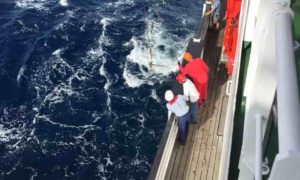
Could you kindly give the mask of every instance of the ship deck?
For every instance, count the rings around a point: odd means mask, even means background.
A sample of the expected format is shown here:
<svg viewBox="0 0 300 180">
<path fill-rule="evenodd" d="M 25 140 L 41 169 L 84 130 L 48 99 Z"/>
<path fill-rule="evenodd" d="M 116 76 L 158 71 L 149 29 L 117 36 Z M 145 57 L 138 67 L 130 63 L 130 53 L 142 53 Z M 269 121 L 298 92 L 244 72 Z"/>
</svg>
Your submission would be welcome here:
<svg viewBox="0 0 300 180">
<path fill-rule="evenodd" d="M 207 63 L 210 68 L 208 91 L 206 106 L 200 106 L 198 124 L 190 124 L 188 136 L 185 145 L 181 145 L 177 142 L 175 143 L 168 166 L 165 178 L 173 180 L 176 179 L 200 180 L 208 179 L 206 180 L 218 179 L 218 177 L 223 140 L 224 123 L 225 119 L 228 100 L 228 96 L 226 94 L 226 86 L 228 78 L 227 71 L 224 64 L 220 63 L 223 39 L 223 29 L 218 32 L 207 32 L 207 40 L 204 51 L 203 58 Z"/>
</svg>

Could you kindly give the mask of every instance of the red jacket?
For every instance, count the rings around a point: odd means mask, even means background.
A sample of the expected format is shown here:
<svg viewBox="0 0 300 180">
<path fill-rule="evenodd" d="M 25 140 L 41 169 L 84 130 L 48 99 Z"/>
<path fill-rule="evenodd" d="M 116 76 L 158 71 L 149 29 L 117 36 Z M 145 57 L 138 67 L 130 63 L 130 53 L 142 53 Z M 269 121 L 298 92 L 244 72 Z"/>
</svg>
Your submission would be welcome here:
<svg viewBox="0 0 300 180">
<path fill-rule="evenodd" d="M 187 74 L 193 78 L 193 80 L 198 82 L 202 84 L 207 83 L 208 79 L 208 75 L 209 69 L 207 65 L 204 61 L 203 59 L 199 58 L 195 58 L 184 67 L 183 68 L 180 64 L 179 66 L 179 70 L 180 70 L 182 74 L 186 75 Z"/>
</svg>

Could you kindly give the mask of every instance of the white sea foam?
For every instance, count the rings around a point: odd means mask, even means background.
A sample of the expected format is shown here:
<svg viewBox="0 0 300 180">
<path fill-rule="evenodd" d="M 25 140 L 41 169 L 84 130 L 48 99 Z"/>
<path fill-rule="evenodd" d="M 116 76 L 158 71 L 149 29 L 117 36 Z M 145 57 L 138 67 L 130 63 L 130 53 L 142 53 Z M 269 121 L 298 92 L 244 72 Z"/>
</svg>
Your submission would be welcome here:
<svg viewBox="0 0 300 180">
<path fill-rule="evenodd" d="M 69 96 L 72 96 L 74 94 L 79 95 L 78 92 L 74 91 L 71 87 L 63 83 L 54 88 L 52 92 L 45 96 L 44 103 L 44 104 L 47 103 L 49 107 L 50 107 L 56 104 L 64 102 L 64 99 Z"/>
<path fill-rule="evenodd" d="M 103 58 L 104 53 L 103 46 L 107 46 L 110 45 L 110 40 L 106 35 L 107 27 L 113 19 L 111 18 L 104 18 L 100 20 L 100 24 L 102 25 L 102 32 L 99 38 L 98 37 L 97 45 L 96 47 L 89 50 L 87 54 L 89 55 L 87 56 L 94 60 L 102 57 Z M 105 58 L 104 61 L 106 61 Z"/>
<path fill-rule="evenodd" d="M 62 53 L 64 49 L 63 48 L 59 49 L 56 50 L 51 54 L 55 56 L 55 60 L 54 58 L 52 67 L 55 69 L 57 69 L 57 64 L 58 64 L 63 67 L 72 71 L 74 71 L 73 67 L 68 64 L 61 56 L 61 52 Z"/>
<path fill-rule="evenodd" d="M 18 73 L 17 78 L 17 82 L 19 86 L 20 84 L 21 78 L 24 74 L 25 69 L 26 71 L 26 66 L 25 65 L 21 67 Z"/>
<path fill-rule="evenodd" d="M 47 122 L 53 125 L 59 126 L 63 128 L 80 129 L 90 129 L 94 130 L 97 129 L 101 129 L 101 128 L 97 126 L 90 124 L 92 125 L 84 125 L 80 126 L 76 125 L 76 126 L 64 124 L 62 123 L 52 121 L 50 118 L 45 115 L 36 114 L 34 118 L 35 123 L 36 122 L 41 121 Z"/>
<path fill-rule="evenodd" d="M 146 25 L 146 31 L 142 37 L 132 37 L 129 43 L 123 44 L 126 46 L 131 45 L 133 48 L 129 55 L 127 57 L 127 62 L 136 63 L 139 67 L 139 72 L 134 71 L 130 68 L 128 64 L 125 64 L 123 75 L 126 84 L 130 87 L 137 87 L 144 83 L 148 84 L 156 80 L 161 80 L 161 77 L 169 74 L 173 72 L 178 70 L 177 62 L 178 58 L 183 54 L 184 50 L 184 46 L 187 40 L 181 39 L 180 40 L 175 36 L 167 32 L 164 28 L 163 23 L 154 20 L 150 18 L 145 19 Z M 153 65 L 151 68 L 149 64 L 152 59 Z"/>
<path fill-rule="evenodd" d="M 126 62 L 123 73 L 123 77 L 125 80 L 125 82 L 128 86 L 133 88 L 138 87 L 142 84 L 143 84 L 145 80 L 141 79 L 140 79 L 132 74 L 130 72 L 127 66 L 129 65 Z"/>
<path fill-rule="evenodd" d="M 146 119 L 143 114 L 139 114 L 138 117 L 138 119 L 137 119 L 141 124 L 142 127 L 141 132 L 142 132 L 144 128 L 144 124 L 146 120 Z"/>
<path fill-rule="evenodd" d="M 37 178 L 38 173 L 36 169 L 29 167 L 28 166 L 29 170 L 30 168 L 31 170 L 33 173 L 33 174 L 30 178 L 30 180 L 34 180 L 35 178 L 36 176 Z"/>
<path fill-rule="evenodd" d="M 68 4 L 67 0 L 61 0 L 58 2 L 62 5 L 60 6 L 68 6 Z"/>
<path fill-rule="evenodd" d="M 89 77 L 90 79 L 90 74 L 84 70 L 79 68 L 80 69 L 77 69 L 75 73 L 70 76 L 67 81 L 68 81 L 68 86 L 72 87 L 72 84 L 74 79 L 78 81 L 84 81 L 88 79 Z"/>
<path fill-rule="evenodd" d="M 131 161 L 131 165 L 135 165 L 134 166 L 142 164 L 141 163 L 141 161 L 137 158 L 136 158 Z"/>
<path fill-rule="evenodd" d="M 16 2 L 16 6 L 20 8 L 27 8 L 41 10 L 47 10 L 47 8 L 45 7 L 47 0 L 17 0 Z"/>
<path fill-rule="evenodd" d="M 110 158 L 111 157 L 108 157 L 104 158 L 106 161 L 106 166 L 113 165 L 113 163 Z"/>
<path fill-rule="evenodd" d="M 157 102 L 161 102 L 161 99 L 158 97 L 155 89 L 152 89 L 151 93 L 151 97 L 157 101 Z"/>
<path fill-rule="evenodd" d="M 2 127 L 4 126 L 0 124 L 0 139 L 2 142 L 5 141 L 3 142 L 8 141 L 8 136 L 7 135 L 11 132 L 8 130 L 6 130 Z"/>
<path fill-rule="evenodd" d="M 133 5 L 135 1 L 133 0 L 120 0 L 110 3 L 107 4 L 110 5 L 111 5 L 116 8 L 120 8 L 120 6 L 126 6 L 127 7 Z"/>
<path fill-rule="evenodd" d="M 9 148 L 18 148 L 18 144 L 19 144 L 21 140 L 24 135 L 24 130 L 21 126 L 21 128 L 15 128 L 5 129 L 1 124 L 0 127 L 0 141 L 3 142 L 9 142 L 13 140 L 17 143 L 12 144 L 14 145 L 9 146 Z"/>
<path fill-rule="evenodd" d="M 107 36 L 106 34 L 107 32 L 107 27 L 111 22 L 114 19 L 108 18 L 105 18 L 101 19 L 100 23 L 102 26 L 102 32 L 98 40 L 98 44 L 97 47 L 92 49 L 88 51 L 88 56 L 92 58 L 93 59 L 98 59 L 102 60 L 102 64 L 99 70 L 99 74 L 102 76 L 104 76 L 106 80 L 106 84 L 104 85 L 104 89 L 107 95 L 107 99 L 106 101 L 108 109 L 109 107 L 109 112 L 111 112 L 111 100 L 110 95 L 111 97 L 111 91 L 110 93 L 109 89 L 112 83 L 109 77 L 109 75 L 104 66 L 106 66 L 105 65 L 107 61 L 105 56 L 104 58 L 104 53 L 103 46 L 107 46 L 110 45 L 110 40 Z"/>
</svg>

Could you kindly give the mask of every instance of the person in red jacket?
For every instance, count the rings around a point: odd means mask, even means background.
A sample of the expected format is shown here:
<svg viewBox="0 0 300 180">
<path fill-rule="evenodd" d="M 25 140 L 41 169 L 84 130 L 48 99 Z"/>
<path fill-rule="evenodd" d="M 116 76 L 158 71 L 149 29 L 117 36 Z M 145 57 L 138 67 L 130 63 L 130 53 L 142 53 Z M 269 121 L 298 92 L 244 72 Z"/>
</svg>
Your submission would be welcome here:
<svg viewBox="0 0 300 180">
<path fill-rule="evenodd" d="M 199 58 L 194 58 L 196 59 L 192 59 L 189 63 L 188 62 L 184 68 L 178 61 L 179 69 L 183 75 L 188 75 L 192 78 L 197 89 L 200 94 L 199 97 L 198 103 L 201 105 L 203 100 L 205 103 L 207 95 L 208 79 L 208 75 L 209 69 L 207 65 L 203 59 Z"/>
</svg>

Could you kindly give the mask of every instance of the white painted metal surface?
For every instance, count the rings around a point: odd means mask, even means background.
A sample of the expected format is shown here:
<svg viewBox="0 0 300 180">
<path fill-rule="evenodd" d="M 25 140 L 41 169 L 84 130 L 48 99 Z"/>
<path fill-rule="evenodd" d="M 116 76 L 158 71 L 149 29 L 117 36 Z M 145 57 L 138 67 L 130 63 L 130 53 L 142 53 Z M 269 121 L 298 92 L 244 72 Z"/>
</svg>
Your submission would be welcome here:
<svg viewBox="0 0 300 180">
<path fill-rule="evenodd" d="M 300 176 L 300 130 L 300 113 L 299 90 L 296 71 L 296 67 L 293 46 L 292 31 L 291 27 L 292 23 L 292 13 L 289 7 L 289 2 L 283 1 L 278 5 L 282 7 L 281 11 L 276 16 L 276 43 L 278 51 L 276 52 L 278 69 L 278 85 L 277 89 L 278 111 L 278 125 L 279 147 L 279 153 L 276 157 L 271 171 L 270 180 L 280 180 L 285 179 L 294 180 L 298 180 Z"/>
<path fill-rule="evenodd" d="M 262 123 L 263 117 L 261 115 L 257 114 L 255 118 L 256 118 L 256 149 L 255 166 L 255 180 L 261 180 L 262 178 Z"/>
<path fill-rule="evenodd" d="M 300 174 L 300 170 L 299 172 L 300 166 L 299 168 L 300 162 L 300 153 L 298 152 L 293 152 L 289 151 L 291 152 L 282 153 L 278 154 L 275 159 L 275 161 L 272 168 L 270 178 L 269 176 L 269 180 L 299 180 Z"/>
<path fill-rule="evenodd" d="M 252 41 L 254 35 L 253 31 L 256 23 L 257 17 L 258 14 L 257 14 L 261 0 L 254 0 L 250 1 L 249 2 L 248 11 L 247 16 L 245 32 L 244 41 Z"/>
<path fill-rule="evenodd" d="M 297 76 L 295 59 L 293 47 L 292 28 L 292 14 L 288 10 L 279 13 L 276 17 L 276 40 L 277 50 L 276 54 L 277 58 L 278 80 L 277 92 L 278 108 L 278 119 L 279 149 L 280 153 L 284 152 L 293 151 L 300 151 L 300 111 L 299 92 Z"/>
<path fill-rule="evenodd" d="M 256 14 L 247 12 L 248 14 L 248 19 L 255 19 L 255 23 L 247 27 L 247 32 L 249 35 L 252 31 L 253 35 L 251 37 L 252 43 L 251 54 L 251 58 L 248 66 L 247 75 L 244 91 L 244 96 L 248 96 L 250 93 L 253 87 L 254 80 L 259 58 L 259 55 L 261 51 L 262 43 L 264 43 L 264 41 L 263 37 L 268 32 L 267 28 L 268 28 L 269 21 L 271 20 L 271 5 L 272 0 L 263 0 L 262 2 L 261 0 L 257 11 L 254 10 L 254 12 L 258 12 Z M 260 17 L 258 18 L 255 17 Z"/>
</svg>

